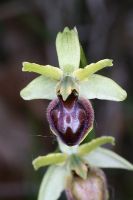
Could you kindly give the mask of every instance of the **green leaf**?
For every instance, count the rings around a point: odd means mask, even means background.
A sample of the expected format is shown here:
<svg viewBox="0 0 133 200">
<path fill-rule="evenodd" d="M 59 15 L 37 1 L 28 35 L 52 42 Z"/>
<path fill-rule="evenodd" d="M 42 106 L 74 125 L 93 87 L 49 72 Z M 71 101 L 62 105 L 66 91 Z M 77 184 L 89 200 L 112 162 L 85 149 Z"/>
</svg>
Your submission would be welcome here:
<svg viewBox="0 0 133 200">
<path fill-rule="evenodd" d="M 79 95 L 82 96 L 83 96 L 89 99 L 94 99 L 94 98 L 106 100 L 119 101 L 123 101 L 127 96 L 127 94 L 125 90 L 124 90 L 116 83 L 111 79 L 100 75 L 94 74 L 89 78 L 84 81 L 82 81 L 80 82 L 79 91 Z"/>
<path fill-rule="evenodd" d="M 85 68 L 81 69 L 81 68 L 74 71 L 73 73 L 76 79 L 80 81 L 85 80 L 87 78 L 89 78 L 89 76 L 102 69 L 105 67 L 112 66 L 113 64 L 112 65 L 112 60 L 108 59 L 103 59 L 105 60 L 101 60 L 96 63 L 91 63 L 91 64 L 86 66 Z"/>
<path fill-rule="evenodd" d="M 21 90 L 20 94 L 22 98 L 26 100 L 39 99 L 48 99 L 52 100 L 52 99 L 56 98 L 56 84 L 57 86 L 58 81 L 47 78 L 43 76 L 40 76 L 36 78 L 32 81 L 22 90 Z"/>
<path fill-rule="evenodd" d="M 78 37 L 78 33 L 77 33 L 76 29 L 70 30 L 70 29 L 66 27 L 62 33 L 60 31 L 58 34 L 56 40 L 56 47 L 58 59 L 60 68 L 63 69 L 64 72 L 69 73 L 70 73 L 79 67 L 80 59 L 80 46 Z"/>
<path fill-rule="evenodd" d="M 68 172 L 64 166 L 52 166 L 50 167 L 49 167 L 42 181 L 39 192 L 38 199 L 39 200 L 57 200 L 60 196 L 62 192 L 65 188 L 66 182 L 66 178 L 68 174 Z"/>
<path fill-rule="evenodd" d="M 49 65 L 45 65 L 45 66 L 33 63 L 25 62 L 23 62 L 23 66 L 22 71 L 34 72 L 45 76 L 52 79 L 56 80 L 60 80 L 61 79 L 63 74 L 62 70 L 56 67 L 51 66 Z"/>
<path fill-rule="evenodd" d="M 133 170 L 133 165 L 123 158 L 117 154 L 113 152 L 110 150 L 108 150 L 104 148 L 99 147 L 99 148 L 96 149 L 89 154 L 84 157 L 84 158 L 87 162 L 89 164 L 93 166 L 99 167 L 102 168 L 118 168 L 130 170 Z"/>
<path fill-rule="evenodd" d="M 35 170 L 40 169 L 38 168 L 43 167 L 49 165 L 58 164 L 63 162 L 67 159 L 67 155 L 62 153 L 52 153 L 50 154 L 49 154 L 45 156 L 40 156 L 33 160 L 32 164 L 33 164 Z"/>
<path fill-rule="evenodd" d="M 90 153 L 90 152 L 94 150 L 98 147 L 104 144 L 109 143 L 114 144 L 114 138 L 109 136 L 104 136 L 102 137 L 101 137 L 94 139 L 90 142 L 79 146 L 77 154 L 80 156 L 83 156 Z"/>
</svg>

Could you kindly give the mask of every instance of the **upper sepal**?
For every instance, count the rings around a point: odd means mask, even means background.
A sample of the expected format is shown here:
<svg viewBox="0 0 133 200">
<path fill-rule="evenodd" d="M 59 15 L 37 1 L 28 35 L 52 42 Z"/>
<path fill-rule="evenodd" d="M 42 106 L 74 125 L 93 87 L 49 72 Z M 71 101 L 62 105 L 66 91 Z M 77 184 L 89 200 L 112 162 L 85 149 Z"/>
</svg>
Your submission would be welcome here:
<svg viewBox="0 0 133 200">
<path fill-rule="evenodd" d="M 66 73 L 69 74 L 75 70 L 75 69 L 79 68 L 80 58 L 80 47 L 78 35 L 77 30 L 75 29 L 70 30 L 67 26 L 62 33 L 60 31 L 58 34 L 56 40 L 56 47 L 58 59 L 60 68 Z"/>
</svg>

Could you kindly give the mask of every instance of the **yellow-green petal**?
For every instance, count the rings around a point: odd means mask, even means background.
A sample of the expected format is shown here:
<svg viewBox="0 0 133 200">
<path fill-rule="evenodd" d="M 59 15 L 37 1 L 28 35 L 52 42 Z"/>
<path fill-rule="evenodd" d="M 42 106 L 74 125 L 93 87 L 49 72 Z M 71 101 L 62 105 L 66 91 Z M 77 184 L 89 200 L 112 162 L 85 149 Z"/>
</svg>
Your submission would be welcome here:
<svg viewBox="0 0 133 200">
<path fill-rule="evenodd" d="M 32 164 L 33 164 L 35 170 L 40 169 L 38 168 L 43 167 L 49 165 L 58 164 L 63 162 L 67 159 L 67 155 L 62 153 L 52 153 L 50 154 L 49 154 L 45 156 L 40 156 L 33 160 Z"/>
<path fill-rule="evenodd" d="M 50 65 L 44 65 L 46 66 L 40 65 L 35 63 L 23 62 L 23 66 L 22 71 L 29 72 L 34 72 L 45 76 L 46 77 L 56 80 L 60 80 L 61 79 L 63 74 L 62 70 L 56 67 L 54 67 Z"/>
<path fill-rule="evenodd" d="M 109 143 L 114 144 L 115 141 L 113 137 L 107 136 L 102 136 L 104 137 L 100 137 L 92 140 L 91 142 L 83 144 L 84 145 L 79 146 L 77 154 L 80 156 L 83 156 L 90 153 L 90 152 L 94 150 L 98 147 L 104 144 Z"/>
<path fill-rule="evenodd" d="M 114 60 L 108 59 L 103 59 L 105 60 L 101 60 L 96 63 L 91 63 L 91 64 L 86 66 L 86 67 L 81 69 L 81 68 L 74 71 L 73 74 L 76 79 L 80 81 L 85 80 L 87 78 L 89 78 L 89 76 L 102 69 L 106 67 L 114 66 L 113 65 L 112 61 Z"/>
</svg>

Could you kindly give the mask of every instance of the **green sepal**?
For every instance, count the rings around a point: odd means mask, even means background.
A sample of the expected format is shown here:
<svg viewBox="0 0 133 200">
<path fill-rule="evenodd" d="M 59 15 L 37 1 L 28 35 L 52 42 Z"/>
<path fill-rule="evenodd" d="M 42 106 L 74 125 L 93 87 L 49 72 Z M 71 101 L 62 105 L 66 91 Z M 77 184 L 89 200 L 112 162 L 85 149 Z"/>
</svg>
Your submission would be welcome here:
<svg viewBox="0 0 133 200">
<path fill-rule="evenodd" d="M 51 66 L 49 65 L 45 65 L 45 66 L 33 63 L 25 62 L 23 62 L 23 66 L 22 71 L 27 72 L 34 72 L 45 76 L 46 77 L 56 80 L 60 80 L 62 78 L 63 74 L 62 70 L 56 67 Z"/>
<path fill-rule="evenodd" d="M 79 95 L 85 97 L 89 99 L 95 99 L 95 98 L 104 100 L 119 101 L 123 101 L 127 96 L 127 94 L 125 90 L 121 88 L 118 84 L 111 79 L 100 75 L 94 74 L 89 77 L 89 78 L 85 80 L 80 82 L 79 85 Z"/>
<path fill-rule="evenodd" d="M 63 191 L 66 187 L 66 178 L 69 176 L 70 172 L 64 167 L 66 166 L 60 166 L 52 165 L 54 166 L 50 166 L 45 174 L 40 187 L 38 196 L 38 200 L 57 200 L 60 196 Z"/>
<path fill-rule="evenodd" d="M 25 88 L 21 90 L 20 95 L 24 100 L 42 99 L 47 99 L 51 100 L 57 98 L 56 93 L 56 86 L 58 82 L 58 81 L 45 77 L 42 75 L 38 77 L 31 81 Z"/>
<path fill-rule="evenodd" d="M 100 146 L 107 143 L 111 143 L 113 146 L 115 141 L 113 137 L 107 136 L 103 136 L 92 140 L 91 142 L 84 144 L 83 144 L 79 146 L 77 154 L 80 156 L 84 156 L 84 155 L 88 154 L 95 149 Z"/>
<path fill-rule="evenodd" d="M 34 159 L 32 163 L 35 170 L 40 169 L 38 168 L 43 167 L 49 165 L 57 164 L 65 162 L 66 158 L 67 160 L 67 155 L 62 153 L 53 153 L 49 154 L 45 156 L 40 156 L 35 159 Z"/>
<path fill-rule="evenodd" d="M 91 64 L 86 66 L 86 67 L 81 69 L 81 68 L 74 71 L 73 74 L 76 79 L 80 81 L 82 81 L 88 78 L 89 78 L 89 76 L 102 69 L 106 67 L 113 66 L 112 61 L 114 60 L 107 59 L 103 59 L 105 60 L 101 60 L 96 63 L 91 63 Z"/>
<path fill-rule="evenodd" d="M 56 40 L 56 47 L 58 59 L 60 68 L 65 72 L 63 73 L 69 74 L 75 70 L 75 69 L 79 68 L 80 60 L 80 46 L 78 37 L 78 33 L 77 33 L 76 29 L 74 29 L 70 30 L 67 26 L 62 33 L 60 31 L 58 34 Z"/>
<path fill-rule="evenodd" d="M 84 159 L 87 163 L 88 164 L 95 167 L 104 168 L 116 168 L 129 170 L 133 170 L 133 164 L 132 164 L 125 159 L 114 152 L 110 150 L 100 147 L 97 148 L 84 157 Z"/>
</svg>

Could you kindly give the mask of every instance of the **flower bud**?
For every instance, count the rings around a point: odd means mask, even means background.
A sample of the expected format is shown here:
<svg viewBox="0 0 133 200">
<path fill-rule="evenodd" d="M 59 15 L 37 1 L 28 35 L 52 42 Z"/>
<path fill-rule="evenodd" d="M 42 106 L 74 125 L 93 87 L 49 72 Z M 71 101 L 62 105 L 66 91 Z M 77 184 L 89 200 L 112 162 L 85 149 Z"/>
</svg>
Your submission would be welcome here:
<svg viewBox="0 0 133 200">
<path fill-rule="evenodd" d="M 88 171 L 88 176 L 86 180 L 83 179 L 75 174 L 72 177 L 67 180 L 67 187 L 66 191 L 67 199 L 70 200 L 108 200 L 108 192 L 107 187 L 106 178 L 103 171 L 97 168 L 93 168 Z"/>
<path fill-rule="evenodd" d="M 93 124 L 94 118 L 94 112 L 91 104 L 90 101 L 84 98 L 78 97 L 76 91 L 73 91 L 64 102 L 61 95 L 59 95 L 57 99 L 53 100 L 49 105 L 47 111 L 47 116 L 49 123 L 50 127 L 54 134 L 60 138 L 66 145 L 71 146 L 79 144 L 84 138 Z"/>
</svg>

